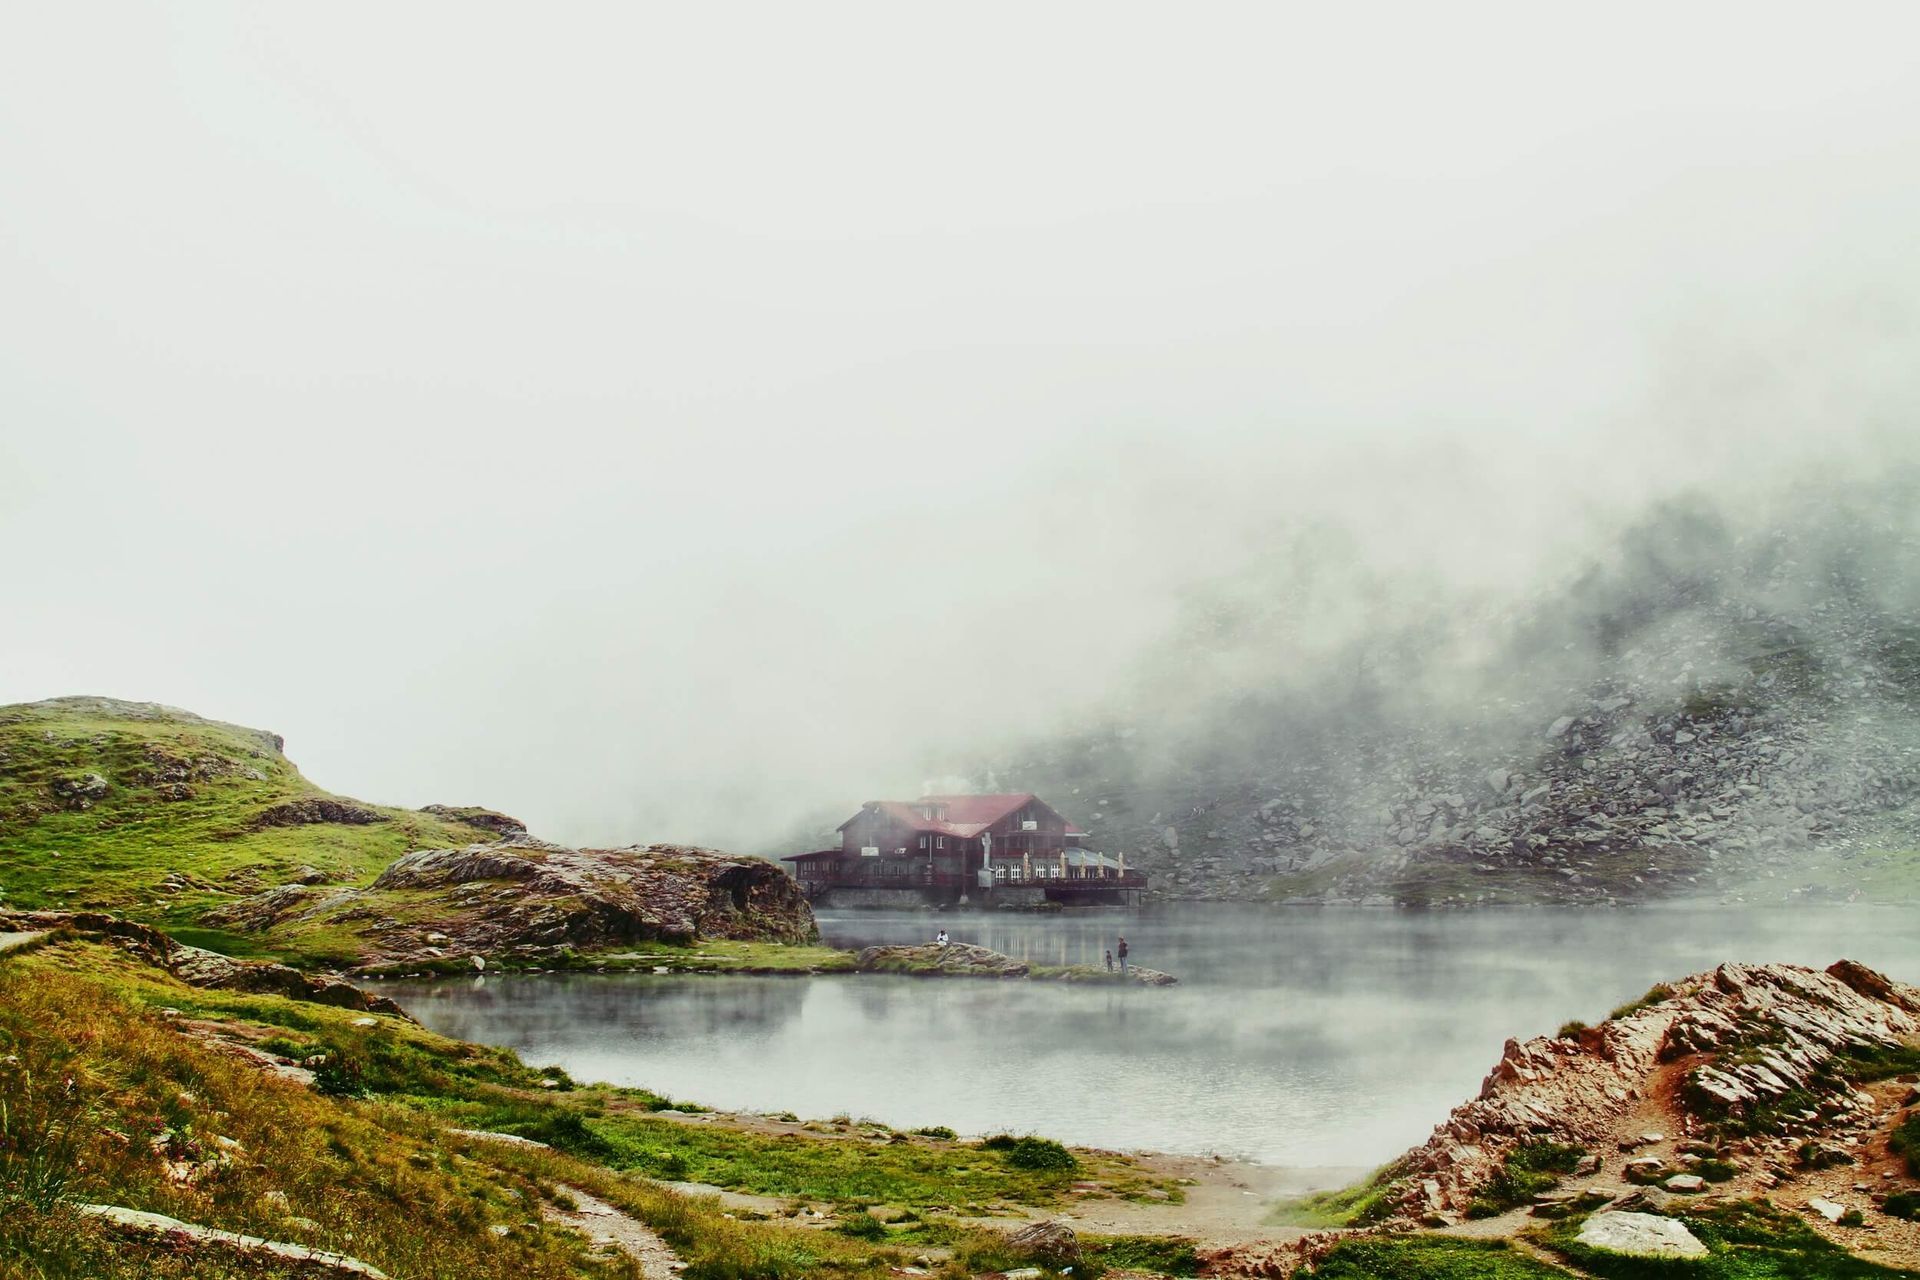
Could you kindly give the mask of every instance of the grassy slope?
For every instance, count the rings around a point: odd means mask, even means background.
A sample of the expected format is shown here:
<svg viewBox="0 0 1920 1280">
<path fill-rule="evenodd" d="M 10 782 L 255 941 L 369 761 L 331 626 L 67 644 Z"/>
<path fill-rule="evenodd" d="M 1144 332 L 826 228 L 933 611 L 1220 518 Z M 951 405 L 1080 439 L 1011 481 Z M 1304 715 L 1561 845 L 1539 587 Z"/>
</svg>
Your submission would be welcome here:
<svg viewBox="0 0 1920 1280">
<path fill-rule="evenodd" d="M 532 1071 L 510 1053 L 447 1040 L 398 1019 L 380 1018 L 272 997 L 191 989 L 113 949 L 78 941 L 59 942 L 0 962 L 0 1280 L 33 1276 L 227 1275 L 151 1256 L 74 1219 L 63 1200 L 99 1200 L 350 1253 L 400 1276 L 586 1276 L 626 1274 L 586 1256 L 569 1235 L 541 1226 L 532 1206 L 561 1182 L 584 1187 L 657 1227 L 692 1264 L 688 1280 L 753 1276 L 876 1275 L 928 1245 L 955 1251 L 947 1276 L 1005 1256 L 1000 1239 L 939 1216 L 1063 1201 L 1074 1179 L 1095 1178 L 1123 1193 L 1150 1185 L 1127 1161 L 1082 1152 L 1078 1169 L 1021 1169 L 1002 1152 L 942 1139 L 744 1133 L 650 1117 L 666 1100 L 640 1090 L 576 1089 L 561 1073 Z M 676 1196 L 630 1169 L 853 1208 L 885 1203 L 906 1209 L 906 1221 L 871 1238 L 725 1215 L 714 1203 Z M 180 1030 L 184 1019 L 212 1021 L 274 1053 L 327 1056 L 320 1077 L 333 1096 L 282 1081 Z M 447 1135 L 447 1126 L 513 1131 L 555 1144 L 554 1151 L 529 1151 Z M 1180 1247 L 1122 1239 L 1095 1243 L 1117 1263 L 1142 1252 Z M 174 1181 L 151 1140 L 171 1130 L 167 1154 L 203 1169 Z M 423 1215 L 438 1224 L 434 1233 L 417 1231 Z"/>
<path fill-rule="evenodd" d="M 286 800 L 328 797 L 257 732 L 158 708 L 153 719 L 99 711 L 89 699 L 57 702 L 0 707 L 0 901 L 15 908 L 100 908 L 161 925 L 190 925 L 205 909 L 240 895 L 246 869 L 256 869 L 264 886 L 287 882 L 299 868 L 312 866 L 350 883 L 363 883 L 399 855 L 416 848 L 456 847 L 491 837 L 484 831 L 415 811 L 368 805 L 390 821 L 365 825 L 329 824 L 255 828 L 259 813 Z M 108 792 L 85 810 L 63 808 L 51 791 L 56 781 L 92 773 L 107 779 Z M 187 762 L 200 775 L 187 783 L 192 798 L 167 799 L 167 785 L 147 778 L 157 771 L 156 758 Z M 208 887 L 169 892 L 160 887 L 171 872 L 191 877 Z"/>
</svg>

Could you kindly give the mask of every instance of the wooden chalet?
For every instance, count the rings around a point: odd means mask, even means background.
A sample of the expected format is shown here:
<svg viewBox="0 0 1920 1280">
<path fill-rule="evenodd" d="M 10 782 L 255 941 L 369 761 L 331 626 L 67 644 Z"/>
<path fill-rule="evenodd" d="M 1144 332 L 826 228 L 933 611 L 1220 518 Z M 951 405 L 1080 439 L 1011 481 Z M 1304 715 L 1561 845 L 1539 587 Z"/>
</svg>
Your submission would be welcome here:
<svg viewBox="0 0 1920 1280">
<path fill-rule="evenodd" d="M 810 898 L 874 901 L 905 893 L 938 902 L 996 900 L 1003 904 L 1042 901 L 1127 904 L 1147 885 L 1144 874 L 1126 869 L 1124 855 L 1117 858 L 1083 848 L 1086 833 L 1032 793 L 977 795 L 927 795 L 911 801 L 869 801 L 840 827 L 841 847 L 786 857 Z"/>
</svg>

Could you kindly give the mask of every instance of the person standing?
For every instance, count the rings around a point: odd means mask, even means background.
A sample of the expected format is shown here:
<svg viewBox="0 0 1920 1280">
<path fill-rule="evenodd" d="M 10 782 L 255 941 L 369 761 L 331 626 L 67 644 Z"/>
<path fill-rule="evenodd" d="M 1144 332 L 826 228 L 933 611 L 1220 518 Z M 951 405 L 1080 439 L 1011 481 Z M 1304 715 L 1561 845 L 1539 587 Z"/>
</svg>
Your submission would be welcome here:
<svg viewBox="0 0 1920 1280">
<path fill-rule="evenodd" d="M 1114 954 L 1110 949 L 1105 952 L 1105 970 L 1110 973 L 1114 971 Z"/>
<path fill-rule="evenodd" d="M 1124 975 L 1128 973 L 1129 946 L 1124 936 L 1118 936 L 1115 952 L 1118 959 L 1121 973 Z"/>
</svg>

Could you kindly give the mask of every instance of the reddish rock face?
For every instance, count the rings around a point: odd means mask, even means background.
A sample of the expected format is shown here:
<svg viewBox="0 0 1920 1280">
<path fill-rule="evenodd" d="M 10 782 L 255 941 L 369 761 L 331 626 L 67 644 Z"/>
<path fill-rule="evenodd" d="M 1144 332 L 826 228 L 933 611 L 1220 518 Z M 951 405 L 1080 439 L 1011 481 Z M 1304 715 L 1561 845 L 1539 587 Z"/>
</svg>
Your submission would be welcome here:
<svg viewBox="0 0 1920 1280">
<path fill-rule="evenodd" d="M 1673 983 L 1670 997 L 1572 1036 L 1509 1040 L 1476 1099 L 1456 1108 L 1427 1143 L 1402 1157 L 1394 1203 L 1405 1219 L 1448 1218 L 1464 1212 L 1515 1148 L 1532 1141 L 1627 1150 L 1664 1135 L 1621 1141 L 1618 1127 L 1642 1098 L 1667 1095 L 1686 1133 L 1741 1126 L 1787 1095 L 1818 1098 L 1817 1119 L 1797 1121 L 1794 1143 L 1827 1127 L 1844 1127 L 1859 1104 L 1849 1088 L 1835 1084 L 1831 1064 L 1849 1050 L 1888 1046 L 1920 1037 L 1920 992 L 1852 962 L 1842 960 L 1826 972 L 1790 965 L 1728 965 Z"/>
</svg>

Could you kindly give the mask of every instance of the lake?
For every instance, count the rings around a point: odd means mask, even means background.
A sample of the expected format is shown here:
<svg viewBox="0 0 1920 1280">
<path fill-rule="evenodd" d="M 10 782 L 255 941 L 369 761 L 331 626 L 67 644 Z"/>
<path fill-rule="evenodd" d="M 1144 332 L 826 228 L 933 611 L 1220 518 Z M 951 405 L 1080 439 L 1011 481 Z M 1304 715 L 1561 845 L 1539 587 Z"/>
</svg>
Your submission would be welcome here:
<svg viewBox="0 0 1920 1280">
<path fill-rule="evenodd" d="M 530 1064 L 559 1064 L 578 1079 L 635 1085 L 721 1109 L 870 1117 L 900 1127 L 946 1124 L 963 1133 L 1037 1132 L 1082 1145 L 1235 1155 L 1294 1167 L 1378 1164 L 1423 1139 L 1455 1104 L 1475 1094 L 1506 1039 L 1550 1032 L 1569 1019 L 1597 1020 L 1658 982 L 1738 959 L 1825 965 L 1843 956 L 1920 981 L 1920 933 L 1911 910 L 1854 907 L 1672 908 L 1613 911 L 1532 910 L 1418 914 L 1386 910 L 1193 908 L 1164 914 L 1054 917 L 909 913 L 823 914 L 822 931 L 835 946 L 930 940 L 935 930 L 1039 963 L 1098 963 L 1118 932 L 1129 937 L 1133 962 L 1177 974 L 1182 985 L 1159 989 L 871 976 L 776 977 L 549 974 L 376 984 L 438 1032 L 518 1050 Z"/>
</svg>

